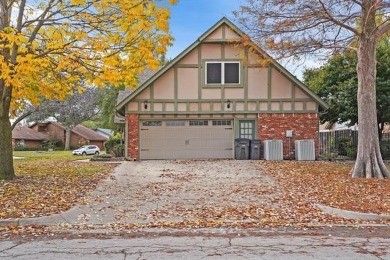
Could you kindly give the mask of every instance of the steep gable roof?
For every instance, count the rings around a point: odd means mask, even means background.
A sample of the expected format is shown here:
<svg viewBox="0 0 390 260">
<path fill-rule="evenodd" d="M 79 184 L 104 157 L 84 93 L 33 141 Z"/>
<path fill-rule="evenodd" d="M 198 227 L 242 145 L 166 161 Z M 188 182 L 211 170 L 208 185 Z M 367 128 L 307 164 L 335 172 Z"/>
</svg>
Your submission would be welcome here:
<svg viewBox="0 0 390 260">
<path fill-rule="evenodd" d="M 119 113 L 123 114 L 125 105 L 136 96 L 140 93 L 159 77 L 171 68 L 184 57 L 198 46 L 203 41 L 209 36 L 218 28 L 224 24 L 232 30 L 241 37 L 244 37 L 246 34 L 235 25 L 231 21 L 225 17 L 223 17 L 213 26 L 204 33 L 193 43 L 181 53 L 165 66 L 158 71 L 154 74 L 124 99 L 118 103 L 116 108 Z M 290 79 L 305 93 L 316 101 L 318 105 L 324 108 L 328 108 L 328 106 L 325 102 L 298 79 L 287 70 L 274 59 L 271 57 L 256 44 L 254 42 L 250 42 L 251 45 L 255 50 L 269 59 L 271 64 L 276 67 L 279 71 Z"/>
<path fill-rule="evenodd" d="M 133 91 L 134 90 L 126 89 L 118 92 L 117 100 L 117 104 L 118 104 L 128 97 Z"/>
</svg>

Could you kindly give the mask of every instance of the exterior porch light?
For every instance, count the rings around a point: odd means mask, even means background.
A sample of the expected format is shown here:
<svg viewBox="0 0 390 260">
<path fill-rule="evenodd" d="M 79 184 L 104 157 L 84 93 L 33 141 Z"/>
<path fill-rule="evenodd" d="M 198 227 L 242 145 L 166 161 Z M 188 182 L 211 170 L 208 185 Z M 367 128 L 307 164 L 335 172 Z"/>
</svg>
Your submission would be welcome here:
<svg viewBox="0 0 390 260">
<path fill-rule="evenodd" d="M 230 109 L 231 103 L 230 99 L 228 99 L 227 102 L 227 109 Z"/>
<path fill-rule="evenodd" d="M 144 109 L 147 109 L 148 107 L 148 101 L 146 99 L 144 102 Z"/>
</svg>

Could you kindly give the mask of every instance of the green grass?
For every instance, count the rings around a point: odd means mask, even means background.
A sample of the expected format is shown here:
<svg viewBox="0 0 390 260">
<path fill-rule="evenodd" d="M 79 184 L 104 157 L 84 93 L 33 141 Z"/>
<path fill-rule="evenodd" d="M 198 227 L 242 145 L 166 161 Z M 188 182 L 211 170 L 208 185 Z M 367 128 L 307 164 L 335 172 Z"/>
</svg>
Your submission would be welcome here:
<svg viewBox="0 0 390 260">
<path fill-rule="evenodd" d="M 23 160 L 46 160 L 44 159 L 51 160 L 77 160 L 91 158 L 92 156 L 93 155 L 87 156 L 80 156 L 72 155 L 72 151 L 55 151 L 51 152 L 43 151 L 14 151 L 13 154 L 14 157 L 21 157 L 21 158 L 14 161 Z"/>
</svg>

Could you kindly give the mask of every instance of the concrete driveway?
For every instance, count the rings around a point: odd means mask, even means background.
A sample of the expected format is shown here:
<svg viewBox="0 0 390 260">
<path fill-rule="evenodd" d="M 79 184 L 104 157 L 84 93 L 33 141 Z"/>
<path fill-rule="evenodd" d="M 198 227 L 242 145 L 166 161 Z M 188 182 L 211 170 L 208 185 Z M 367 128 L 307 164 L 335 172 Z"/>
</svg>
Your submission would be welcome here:
<svg viewBox="0 0 390 260">
<path fill-rule="evenodd" d="M 201 219 L 231 221 L 251 221 L 253 216 L 261 216 L 263 211 L 268 211 L 270 206 L 274 206 L 272 200 L 280 194 L 272 178 L 263 174 L 256 165 L 256 161 L 222 160 L 174 161 L 158 160 L 159 161 L 124 162 L 116 168 L 113 174 L 99 185 L 95 191 L 89 196 L 86 205 L 79 206 L 62 215 L 67 222 L 74 224 L 140 223 L 147 223 L 181 221 L 195 221 Z"/>
</svg>

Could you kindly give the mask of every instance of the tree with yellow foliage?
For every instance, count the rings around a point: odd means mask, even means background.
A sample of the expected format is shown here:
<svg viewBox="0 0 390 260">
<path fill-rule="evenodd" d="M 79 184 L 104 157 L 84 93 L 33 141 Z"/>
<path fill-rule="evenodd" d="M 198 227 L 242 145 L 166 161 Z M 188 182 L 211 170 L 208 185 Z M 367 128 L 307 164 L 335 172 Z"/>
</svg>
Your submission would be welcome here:
<svg viewBox="0 0 390 260">
<path fill-rule="evenodd" d="M 1 0 L 0 5 L 0 166 L 0 179 L 11 179 L 15 177 L 12 154 L 12 133 L 9 119 L 22 104 L 29 103 L 37 105 L 41 99 L 65 99 L 81 81 L 91 86 L 116 85 L 124 84 L 132 87 L 136 85 L 136 77 L 146 66 L 156 70 L 159 65 L 159 56 L 165 53 L 172 40 L 169 31 L 169 4 L 175 4 L 176 0 L 40 0 L 33 1 L 20 0 Z"/>
</svg>

